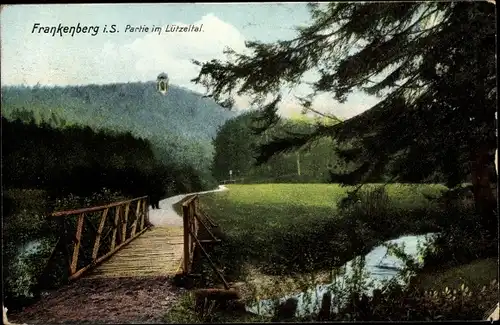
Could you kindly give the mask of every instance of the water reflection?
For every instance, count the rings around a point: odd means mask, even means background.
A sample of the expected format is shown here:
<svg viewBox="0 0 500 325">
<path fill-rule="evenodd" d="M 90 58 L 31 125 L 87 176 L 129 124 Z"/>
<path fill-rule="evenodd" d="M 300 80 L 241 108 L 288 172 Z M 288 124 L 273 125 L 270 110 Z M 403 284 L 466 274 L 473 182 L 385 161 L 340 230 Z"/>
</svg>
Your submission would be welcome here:
<svg viewBox="0 0 500 325">
<path fill-rule="evenodd" d="M 257 303 L 246 307 L 246 311 L 256 314 L 270 317 L 274 315 L 277 305 L 281 309 L 293 303 L 297 305 L 295 316 L 305 316 L 319 313 L 321 305 L 326 304 L 324 294 L 333 290 L 334 283 L 329 284 L 321 284 L 304 292 L 288 295 L 278 299 L 261 300 Z M 365 265 L 364 270 L 373 284 L 373 288 L 379 287 L 385 282 L 394 279 L 403 265 L 403 261 L 396 257 L 388 254 L 387 246 L 381 245 L 376 247 L 365 256 Z M 418 253 L 418 244 L 424 242 L 435 234 L 431 234 L 416 236 L 404 236 L 385 242 L 385 244 L 394 244 L 399 245 L 404 244 L 404 250 L 407 255 L 416 258 Z M 344 266 L 345 270 L 345 274 L 336 278 L 338 283 L 344 277 L 352 275 L 354 261 L 349 261 Z M 330 301 L 329 306 L 332 311 L 336 312 L 336 306 Z M 329 299 L 335 298 L 330 295 Z M 365 293 L 370 294 L 371 290 Z"/>
<path fill-rule="evenodd" d="M 42 248 L 42 241 L 38 240 L 33 240 L 21 246 L 18 249 L 18 259 L 20 259 L 25 258 L 38 253 Z"/>
</svg>

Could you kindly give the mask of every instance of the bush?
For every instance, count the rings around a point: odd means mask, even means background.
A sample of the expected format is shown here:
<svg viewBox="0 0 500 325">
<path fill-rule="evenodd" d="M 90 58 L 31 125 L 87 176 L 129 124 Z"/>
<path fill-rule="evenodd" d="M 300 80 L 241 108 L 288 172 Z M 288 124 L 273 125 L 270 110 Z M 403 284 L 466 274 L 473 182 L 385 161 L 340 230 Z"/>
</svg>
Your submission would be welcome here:
<svg viewBox="0 0 500 325">
<path fill-rule="evenodd" d="M 471 198 L 470 187 L 454 189 L 436 200 L 441 205 L 442 220 L 441 229 L 434 243 L 435 249 L 431 251 L 425 259 L 425 265 L 426 269 L 430 270 L 443 267 L 464 264 L 480 258 L 494 257 L 498 257 L 498 242 L 497 237 L 493 238 L 484 235 L 484 229 L 478 220 L 482 220 L 475 209 L 473 199 Z"/>
<path fill-rule="evenodd" d="M 50 209 L 50 205 L 46 192 L 41 190 L 31 189 L 6 189 L 3 193 L 3 200 L 7 207 L 3 212 L 3 239 L 2 244 L 4 279 L 4 299 L 20 303 L 25 303 L 35 297 L 32 291 L 34 280 L 33 272 L 40 267 L 40 259 L 47 250 L 46 243 L 40 241 L 49 231 L 45 217 Z M 37 243 L 43 245 L 38 246 Z"/>
<path fill-rule="evenodd" d="M 374 238 L 378 239 L 376 243 L 398 236 L 405 234 L 412 234 L 432 232 L 436 232 L 440 230 L 440 220 L 443 216 L 439 206 L 423 202 L 416 203 L 411 201 L 398 205 L 395 201 L 391 199 L 384 185 L 367 185 L 356 191 L 348 193 L 347 197 L 344 198 L 338 202 L 339 213 L 345 221 L 353 236 L 366 239 Z"/>
<path fill-rule="evenodd" d="M 365 229 L 370 232 L 385 235 L 391 232 L 394 220 L 391 218 L 394 214 L 388 194 L 383 186 L 370 187 L 364 188 L 350 195 L 345 199 L 340 201 L 339 207 L 342 215 L 356 228 L 360 230 Z M 362 236 L 367 236 L 367 234 L 358 234 Z"/>
<path fill-rule="evenodd" d="M 490 285 L 484 287 L 480 290 L 473 292 L 463 285 L 457 290 L 451 290 L 447 288 L 441 291 L 417 291 L 412 288 L 405 288 L 400 285 L 395 284 L 385 293 L 375 289 L 371 297 L 352 294 L 348 305 L 332 316 L 330 320 L 339 321 L 411 321 L 458 320 L 480 320 L 485 318 L 484 313 L 497 302 L 498 288 L 497 281 L 492 281 Z"/>
</svg>

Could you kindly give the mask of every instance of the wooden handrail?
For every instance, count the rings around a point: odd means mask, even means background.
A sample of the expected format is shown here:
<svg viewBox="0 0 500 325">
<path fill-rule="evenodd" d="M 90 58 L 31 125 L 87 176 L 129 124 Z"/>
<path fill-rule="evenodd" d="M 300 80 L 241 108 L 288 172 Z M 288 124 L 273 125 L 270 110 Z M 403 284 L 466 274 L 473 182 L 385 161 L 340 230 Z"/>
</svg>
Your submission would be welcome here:
<svg viewBox="0 0 500 325">
<path fill-rule="evenodd" d="M 102 206 L 65 211 L 51 213 L 51 217 L 70 217 L 77 216 L 76 228 L 67 233 L 68 223 L 74 219 L 70 218 L 57 218 L 61 227 L 61 237 L 55 250 L 62 250 L 66 260 L 69 273 L 68 279 L 73 280 L 79 277 L 84 273 L 104 261 L 141 234 L 150 227 L 148 205 L 148 197 L 144 196 L 128 200 L 117 202 Z M 92 219 L 87 215 L 93 212 L 101 212 Z M 47 263 L 47 265 L 55 254 L 53 252 Z M 88 253 L 82 256 L 81 251 Z M 104 243 L 108 247 L 103 247 Z"/>
<path fill-rule="evenodd" d="M 221 241 L 217 239 L 210 229 L 206 222 L 200 217 L 202 215 L 199 208 L 199 197 L 195 194 L 184 200 L 182 204 L 184 232 L 184 243 L 183 266 L 183 271 L 184 275 L 188 275 L 191 270 L 191 265 L 193 261 L 194 251 L 198 245 L 201 251 L 224 284 L 227 289 L 229 286 L 223 275 L 217 268 L 202 245 L 203 242 L 207 242 L 216 243 Z M 198 237 L 198 231 L 201 225 L 213 239 L 209 240 L 200 240 Z M 216 226 L 214 222 L 208 218 L 207 219 L 212 226 Z"/>
<path fill-rule="evenodd" d="M 93 207 L 74 210 L 62 211 L 52 213 L 50 216 L 54 217 L 63 216 L 67 216 L 69 215 L 85 213 L 94 212 L 122 205 L 133 202 L 134 201 L 144 199 L 148 197 L 146 196 L 142 196 L 144 197 L 140 197 L 124 201 L 117 202 L 102 206 Z"/>
<path fill-rule="evenodd" d="M 223 283 L 225 288 L 225 289 L 229 289 L 229 285 L 226 280 L 222 274 L 217 268 L 213 261 L 210 258 L 208 254 L 203 247 L 195 234 L 192 233 L 191 230 L 189 230 L 191 235 L 192 235 L 202 252 L 205 256 L 216 273 Z"/>
<path fill-rule="evenodd" d="M 190 196 L 183 201 L 182 206 L 189 206 L 195 199 L 196 201 L 197 196 L 198 195 L 194 194 Z"/>
</svg>

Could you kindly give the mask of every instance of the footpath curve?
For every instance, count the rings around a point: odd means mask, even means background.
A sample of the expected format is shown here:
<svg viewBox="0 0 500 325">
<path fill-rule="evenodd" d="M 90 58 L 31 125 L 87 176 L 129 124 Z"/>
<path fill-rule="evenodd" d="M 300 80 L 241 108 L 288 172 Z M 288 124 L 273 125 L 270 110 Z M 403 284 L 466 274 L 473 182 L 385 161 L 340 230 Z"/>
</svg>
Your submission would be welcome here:
<svg viewBox="0 0 500 325">
<path fill-rule="evenodd" d="M 217 189 L 208 191 L 198 192 L 186 194 L 182 194 L 174 196 L 161 200 L 159 204 L 160 209 L 149 209 L 149 221 L 155 226 L 171 225 L 174 226 L 183 226 L 182 217 L 174 210 L 173 206 L 185 198 L 192 195 L 197 194 L 203 194 L 215 192 L 219 192 L 228 190 L 228 188 L 223 185 L 219 185 Z"/>
</svg>

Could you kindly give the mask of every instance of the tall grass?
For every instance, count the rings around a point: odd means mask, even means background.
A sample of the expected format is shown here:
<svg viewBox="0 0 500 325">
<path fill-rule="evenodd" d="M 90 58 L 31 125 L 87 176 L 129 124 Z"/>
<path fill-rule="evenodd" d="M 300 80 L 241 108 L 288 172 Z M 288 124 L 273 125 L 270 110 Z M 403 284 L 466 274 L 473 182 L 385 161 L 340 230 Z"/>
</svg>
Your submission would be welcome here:
<svg viewBox="0 0 500 325">
<path fill-rule="evenodd" d="M 359 254 L 365 253 L 382 241 L 405 234 L 416 234 L 439 230 L 441 214 L 438 205 L 427 200 L 424 195 L 437 195 L 446 188 L 439 185 L 414 185 L 392 184 L 387 186 L 387 197 L 382 197 L 378 194 L 376 184 L 369 185 L 360 193 L 359 202 L 345 209 L 337 207 L 342 199 L 346 197 L 348 189 L 335 184 L 262 184 L 257 185 L 229 185 L 229 191 L 201 196 L 202 207 L 219 223 L 223 238 L 223 244 L 216 249 L 215 255 L 220 255 L 221 261 L 232 261 L 227 273 L 231 277 L 239 278 L 239 273 L 244 274 L 243 264 L 251 264 L 267 274 L 278 275 L 300 273 L 342 264 Z"/>
</svg>

